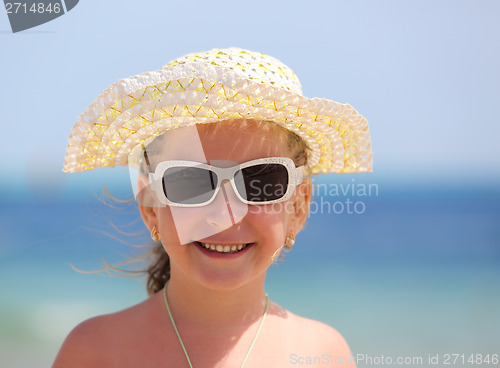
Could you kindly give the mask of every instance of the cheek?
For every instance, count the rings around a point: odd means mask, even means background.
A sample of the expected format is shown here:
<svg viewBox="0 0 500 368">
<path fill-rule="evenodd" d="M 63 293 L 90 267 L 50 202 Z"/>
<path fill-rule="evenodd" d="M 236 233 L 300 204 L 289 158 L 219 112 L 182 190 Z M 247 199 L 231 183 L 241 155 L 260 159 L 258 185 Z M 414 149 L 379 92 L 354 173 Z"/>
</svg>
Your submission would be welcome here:
<svg viewBox="0 0 500 368">
<path fill-rule="evenodd" d="M 285 201 L 267 205 L 255 206 L 249 206 L 248 214 L 256 217 L 256 221 L 267 223 L 282 223 L 285 228 L 291 218 L 294 214 L 294 206 L 291 200 Z"/>
<path fill-rule="evenodd" d="M 161 241 L 164 246 L 175 245 L 180 245 L 179 237 L 177 233 L 175 225 L 170 207 L 161 207 L 158 211 L 159 232 L 161 237 Z"/>
<path fill-rule="evenodd" d="M 190 243 L 202 239 L 201 233 L 202 234 L 207 232 L 201 231 L 203 224 L 203 212 L 192 208 L 168 207 L 169 206 L 160 208 L 159 213 L 160 233 L 163 245 L 181 245 Z"/>
<path fill-rule="evenodd" d="M 252 223 L 254 227 L 258 229 L 259 233 L 269 240 L 280 245 L 283 243 L 290 217 L 287 208 L 291 205 L 287 205 L 288 201 L 284 202 L 281 202 L 270 205 L 254 206 L 249 206 L 248 219 Z"/>
<path fill-rule="evenodd" d="M 236 219 L 230 217 L 227 209 L 210 205 L 205 207 L 195 208 L 169 207 L 162 207 L 158 209 L 159 229 L 162 242 L 165 246 L 174 245 L 180 245 L 189 243 L 207 238 L 230 228 L 235 225 L 234 220 Z M 242 223 L 246 222 L 252 226 L 257 233 L 259 237 L 266 240 L 266 243 L 276 244 L 281 245 L 285 238 L 289 222 L 293 215 L 293 204 L 290 200 L 269 205 L 255 206 L 247 206 L 247 212 L 241 219 Z"/>
</svg>

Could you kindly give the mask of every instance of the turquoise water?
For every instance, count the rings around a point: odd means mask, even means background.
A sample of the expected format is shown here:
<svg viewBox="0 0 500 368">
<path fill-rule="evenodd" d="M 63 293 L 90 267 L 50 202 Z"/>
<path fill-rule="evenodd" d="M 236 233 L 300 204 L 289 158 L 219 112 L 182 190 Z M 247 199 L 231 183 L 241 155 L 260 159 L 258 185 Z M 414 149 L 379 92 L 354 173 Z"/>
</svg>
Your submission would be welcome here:
<svg viewBox="0 0 500 368">
<path fill-rule="evenodd" d="M 373 357 L 408 357 L 451 354 L 500 354 L 500 190 L 493 187 L 446 190 L 420 190 L 410 189 L 351 199 L 364 201 L 365 211 L 361 214 L 314 213 L 303 233 L 299 234 L 296 245 L 283 261 L 270 267 L 267 290 L 272 299 L 298 314 L 323 321 L 337 328 L 349 343 L 354 354 L 364 354 Z M 143 279 L 128 279 L 75 272 L 69 263 L 85 271 L 102 267 L 101 258 L 115 263 L 141 251 L 111 238 L 116 237 L 137 244 L 144 244 L 149 236 L 143 233 L 130 238 L 122 236 L 111 226 L 130 232 L 138 232 L 142 228 L 134 205 L 116 211 L 104 205 L 93 196 L 83 196 L 81 201 L 4 201 L 1 206 L 0 227 L 2 242 L 0 251 L 0 367 L 49 367 L 65 336 L 76 324 L 89 317 L 118 310 L 143 300 L 146 296 Z M 360 363 L 359 366 L 380 366 Z M 417 367 L 425 364 L 404 364 Z"/>
</svg>

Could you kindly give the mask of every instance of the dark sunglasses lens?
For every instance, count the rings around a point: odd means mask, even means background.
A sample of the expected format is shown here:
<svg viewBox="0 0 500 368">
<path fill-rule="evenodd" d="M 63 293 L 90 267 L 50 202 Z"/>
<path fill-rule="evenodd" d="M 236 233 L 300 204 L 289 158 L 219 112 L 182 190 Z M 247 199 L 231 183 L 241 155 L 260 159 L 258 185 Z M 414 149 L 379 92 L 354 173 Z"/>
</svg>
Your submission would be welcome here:
<svg viewBox="0 0 500 368">
<path fill-rule="evenodd" d="M 281 199 L 287 191 L 289 178 L 288 171 L 285 165 L 273 163 L 271 164 L 259 164 L 244 168 L 239 171 L 235 177 L 236 185 L 241 196 L 248 201 L 258 203 L 266 202 Z"/>
<path fill-rule="evenodd" d="M 217 176 L 214 172 L 202 168 L 192 167 L 173 167 L 166 170 L 162 179 L 164 193 L 169 201 L 179 204 L 199 204 L 207 202 L 213 197 L 217 184 Z"/>
</svg>

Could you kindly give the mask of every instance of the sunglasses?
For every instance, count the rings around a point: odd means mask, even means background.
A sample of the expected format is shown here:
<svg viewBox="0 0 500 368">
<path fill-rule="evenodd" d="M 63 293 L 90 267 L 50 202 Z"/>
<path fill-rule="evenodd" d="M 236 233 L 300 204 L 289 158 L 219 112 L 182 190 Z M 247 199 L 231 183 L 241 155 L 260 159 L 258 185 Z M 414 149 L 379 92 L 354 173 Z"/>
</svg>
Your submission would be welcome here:
<svg viewBox="0 0 500 368">
<path fill-rule="evenodd" d="M 292 159 L 283 157 L 270 157 L 250 161 L 227 168 L 221 168 L 202 163 L 190 161 L 165 161 L 158 164 L 154 172 L 148 175 L 152 190 L 156 193 L 159 201 L 165 205 L 184 207 L 196 207 L 208 205 L 214 200 L 220 189 L 222 181 L 226 179 L 230 181 L 236 195 L 243 203 L 255 205 L 271 204 L 287 200 L 293 195 L 296 187 L 304 180 L 304 166 L 296 168 Z"/>
</svg>

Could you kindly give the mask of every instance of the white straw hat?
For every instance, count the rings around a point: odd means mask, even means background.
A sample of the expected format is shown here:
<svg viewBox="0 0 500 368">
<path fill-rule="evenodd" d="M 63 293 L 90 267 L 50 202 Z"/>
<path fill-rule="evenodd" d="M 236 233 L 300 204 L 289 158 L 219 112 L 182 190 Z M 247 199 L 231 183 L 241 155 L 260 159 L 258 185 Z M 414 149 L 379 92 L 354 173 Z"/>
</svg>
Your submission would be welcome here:
<svg viewBox="0 0 500 368">
<path fill-rule="evenodd" d="M 201 123 L 210 123 L 233 118 L 270 120 L 294 132 L 306 141 L 308 148 L 306 174 L 311 175 L 322 173 L 349 173 L 368 172 L 372 170 L 372 155 L 367 120 L 349 105 L 319 98 L 306 98 L 302 94 L 299 80 L 292 70 L 278 60 L 267 55 L 237 48 L 229 48 L 189 54 L 170 62 L 158 71 L 148 72 L 117 81 L 99 95 L 96 99 L 79 117 L 70 135 L 64 165 L 64 172 L 78 172 L 97 168 L 131 164 L 128 160 L 130 153 L 146 145 L 156 137 L 171 129 Z"/>
</svg>

